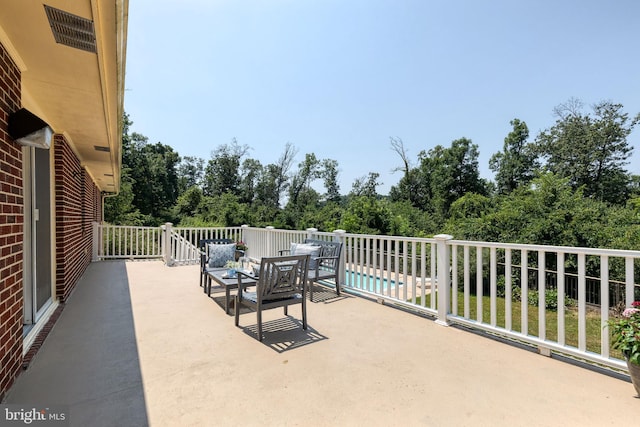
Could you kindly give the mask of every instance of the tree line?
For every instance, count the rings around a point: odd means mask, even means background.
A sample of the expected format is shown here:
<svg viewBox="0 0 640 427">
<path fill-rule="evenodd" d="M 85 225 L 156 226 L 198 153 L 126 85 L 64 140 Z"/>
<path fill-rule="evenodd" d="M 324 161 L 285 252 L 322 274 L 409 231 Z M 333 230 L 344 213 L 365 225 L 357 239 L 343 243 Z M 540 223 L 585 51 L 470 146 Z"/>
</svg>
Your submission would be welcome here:
<svg viewBox="0 0 640 427">
<path fill-rule="evenodd" d="M 131 131 L 132 120 L 124 114 L 122 171 L 120 194 L 105 200 L 105 220 L 110 223 L 134 225 L 156 225 L 166 222 L 181 226 L 234 226 L 245 224 L 291 229 L 317 228 L 324 231 L 342 229 L 355 233 L 426 237 L 445 232 L 459 239 L 629 249 L 640 249 L 640 176 L 630 173 L 627 168 L 633 148 L 627 139 L 640 120 L 640 114 L 632 117 L 618 104 L 608 101 L 599 102 L 586 112 L 582 101 L 571 99 L 554 109 L 555 123 L 531 139 L 525 121 L 513 119 L 502 149 L 491 156 L 489 166 L 495 175 L 492 181 L 480 177 L 477 145 L 467 138 L 456 139 L 447 146 L 440 145 L 419 152 L 415 159 L 410 157 L 401 138 L 390 137 L 390 149 L 397 155 L 399 180 L 385 197 L 378 194 L 379 174 L 372 172 L 354 181 L 350 190 L 343 195 L 338 183 L 339 165 L 335 159 L 320 159 L 313 153 L 306 153 L 303 160 L 296 164 L 297 148 L 288 142 L 276 162 L 265 164 L 249 156 L 250 147 L 234 139 L 215 148 L 208 159 L 180 155 L 167 145 L 149 143 L 147 137 Z"/>
</svg>

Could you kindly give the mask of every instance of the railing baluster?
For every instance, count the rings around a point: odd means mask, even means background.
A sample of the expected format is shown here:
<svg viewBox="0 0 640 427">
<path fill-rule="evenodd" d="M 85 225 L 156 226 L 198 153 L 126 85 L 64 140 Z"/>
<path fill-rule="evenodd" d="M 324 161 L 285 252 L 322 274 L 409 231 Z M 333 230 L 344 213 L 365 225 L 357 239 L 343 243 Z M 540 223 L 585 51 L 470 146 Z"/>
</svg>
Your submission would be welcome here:
<svg viewBox="0 0 640 427">
<path fill-rule="evenodd" d="M 546 255 L 545 251 L 539 250 L 538 253 L 538 325 L 538 337 L 542 340 L 546 339 L 546 301 L 545 297 L 546 287 L 546 264 L 545 259 Z"/>
<path fill-rule="evenodd" d="M 578 348 L 582 351 L 586 351 L 586 276 L 586 255 L 583 253 L 579 253 L 578 256 Z"/>
<path fill-rule="evenodd" d="M 508 331 L 512 331 L 512 298 L 513 300 L 512 291 L 512 253 L 510 248 L 505 248 L 505 274 L 504 278 L 505 286 L 505 327 Z"/>
<path fill-rule="evenodd" d="M 491 325 L 495 327 L 497 323 L 497 260 L 497 250 L 495 247 L 491 247 L 490 250 L 490 319 Z"/>
<path fill-rule="evenodd" d="M 625 296 L 626 307 L 631 307 L 631 304 L 635 301 L 634 287 L 634 259 L 630 257 L 626 257 L 625 260 Z"/>
<path fill-rule="evenodd" d="M 430 273 L 431 277 L 430 278 L 430 296 L 431 294 L 430 303 L 430 308 L 435 310 L 436 306 L 437 296 L 436 298 L 438 286 L 436 273 L 437 261 L 437 249 L 435 244 L 431 243 L 431 252 Z"/>
<path fill-rule="evenodd" d="M 482 263 L 483 255 L 483 248 L 480 246 L 476 246 L 476 284 L 477 308 L 476 319 L 479 323 L 483 321 L 483 294 L 484 296 L 483 287 L 483 267 Z"/>
<path fill-rule="evenodd" d="M 451 291 L 451 313 L 454 315 L 458 315 L 458 267 L 457 269 L 458 261 L 458 246 L 454 244 L 451 247 L 451 274 L 452 278 Z"/>
<path fill-rule="evenodd" d="M 420 275 L 421 279 L 421 306 L 424 307 L 426 306 L 426 244 L 423 240 L 420 244 L 421 244 L 421 259 L 420 257 L 421 265 Z"/>
<path fill-rule="evenodd" d="M 566 332 L 565 319 L 565 299 L 566 295 L 565 276 L 565 253 L 560 251 L 557 254 L 557 270 L 558 280 L 557 284 L 558 300 L 558 309 L 557 313 L 558 317 L 558 343 L 565 346 L 566 337 L 565 330 Z"/>
<path fill-rule="evenodd" d="M 528 251 L 525 249 L 521 249 L 521 281 L 520 285 L 521 293 L 521 331 L 523 335 L 528 335 Z"/>
<path fill-rule="evenodd" d="M 463 249 L 464 263 L 464 318 L 470 318 L 470 255 L 470 249 L 469 245 L 464 245 Z"/>
<path fill-rule="evenodd" d="M 609 260 L 608 256 L 604 255 L 600 257 L 601 269 L 600 284 L 601 282 L 600 291 L 601 299 L 600 303 L 601 327 L 601 353 L 603 357 L 609 357 L 610 349 L 609 331 L 606 327 L 609 315 Z"/>
</svg>

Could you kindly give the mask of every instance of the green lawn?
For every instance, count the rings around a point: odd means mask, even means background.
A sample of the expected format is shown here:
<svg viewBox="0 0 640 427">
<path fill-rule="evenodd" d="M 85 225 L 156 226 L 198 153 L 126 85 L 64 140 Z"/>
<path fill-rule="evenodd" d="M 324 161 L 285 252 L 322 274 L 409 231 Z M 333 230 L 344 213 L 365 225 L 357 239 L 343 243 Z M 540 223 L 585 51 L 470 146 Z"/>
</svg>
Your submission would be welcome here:
<svg viewBox="0 0 640 427">
<path fill-rule="evenodd" d="M 527 331 L 521 331 L 521 318 L 522 310 L 520 301 L 514 301 L 511 305 L 512 331 L 522 332 L 532 336 L 538 337 L 538 306 L 527 305 L 528 315 L 528 326 Z M 600 343 L 603 330 L 601 326 L 601 318 L 599 310 L 587 310 L 586 328 L 587 350 L 596 353 L 600 354 Z M 578 347 L 578 312 L 577 307 L 566 307 L 565 312 L 565 344 L 571 346 Z M 546 340 L 557 341 L 558 311 L 547 310 L 545 317 Z M 496 312 L 497 326 L 505 328 L 505 298 L 496 298 Z M 483 296 L 482 305 L 482 323 L 491 323 L 490 296 Z M 469 295 L 470 319 L 477 319 L 477 296 Z M 457 298 L 458 314 L 462 315 L 464 311 L 464 294 L 459 292 Z M 621 354 L 615 350 L 611 350 L 611 356 L 622 358 Z M 426 295 L 426 306 L 430 306 L 430 295 Z M 420 305 L 420 298 L 417 298 L 416 303 Z"/>
</svg>

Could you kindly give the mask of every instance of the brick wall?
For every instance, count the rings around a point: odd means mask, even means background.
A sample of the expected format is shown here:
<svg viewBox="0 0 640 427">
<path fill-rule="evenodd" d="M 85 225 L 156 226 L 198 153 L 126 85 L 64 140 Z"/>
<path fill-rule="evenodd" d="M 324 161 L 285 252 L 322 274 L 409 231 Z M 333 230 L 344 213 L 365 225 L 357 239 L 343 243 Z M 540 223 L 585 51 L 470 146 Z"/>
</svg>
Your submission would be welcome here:
<svg viewBox="0 0 640 427">
<path fill-rule="evenodd" d="M 54 135 L 55 175 L 56 244 L 56 293 L 62 301 L 66 300 L 80 278 L 91 261 L 92 251 L 92 221 L 101 221 L 101 195 L 90 176 L 84 169 L 63 135 Z"/>
<path fill-rule="evenodd" d="M 22 359 L 23 290 L 23 232 L 24 216 L 22 170 L 22 154 L 20 146 L 10 139 L 7 132 L 9 114 L 20 108 L 21 92 L 20 83 L 21 73 L 4 48 L 0 43 L 0 399 L 13 382 L 21 367 Z"/>
</svg>

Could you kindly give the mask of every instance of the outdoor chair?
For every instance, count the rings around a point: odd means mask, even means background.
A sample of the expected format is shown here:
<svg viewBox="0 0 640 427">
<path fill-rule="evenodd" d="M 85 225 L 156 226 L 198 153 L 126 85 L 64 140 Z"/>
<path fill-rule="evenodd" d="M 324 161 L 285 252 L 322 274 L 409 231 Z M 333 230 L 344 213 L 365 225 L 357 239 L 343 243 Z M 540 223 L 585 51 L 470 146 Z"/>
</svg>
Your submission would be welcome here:
<svg viewBox="0 0 640 427">
<path fill-rule="evenodd" d="M 242 276 L 252 277 L 242 272 L 238 272 L 238 290 L 235 303 L 235 325 L 239 327 L 239 319 L 241 307 L 245 306 L 257 312 L 257 333 L 259 341 L 263 341 L 262 330 L 262 311 L 280 307 L 284 307 L 284 315 L 288 316 L 288 306 L 301 303 L 303 330 L 307 330 L 306 305 L 306 284 L 309 262 L 309 255 L 299 255 L 297 256 L 286 256 L 262 258 L 259 273 L 254 292 L 249 292 L 244 289 L 241 282 Z"/>
<path fill-rule="evenodd" d="M 335 283 L 336 294 L 340 297 L 340 291 L 339 276 L 341 263 L 340 258 L 343 244 L 339 242 L 314 239 L 305 239 L 303 244 L 292 243 L 290 249 L 279 251 L 280 255 L 287 254 L 292 255 L 309 254 L 311 258 L 309 267 L 308 280 L 310 301 L 313 301 L 313 288 L 315 282 L 321 285 L 326 285 L 329 280 Z"/>
<path fill-rule="evenodd" d="M 206 293 L 208 284 L 210 287 L 210 279 L 206 273 L 216 270 L 224 269 L 228 261 L 235 261 L 236 252 L 237 252 L 236 244 L 233 240 L 224 238 L 219 238 L 215 239 L 203 239 L 199 240 L 200 260 L 200 286 L 205 288 Z"/>
</svg>

